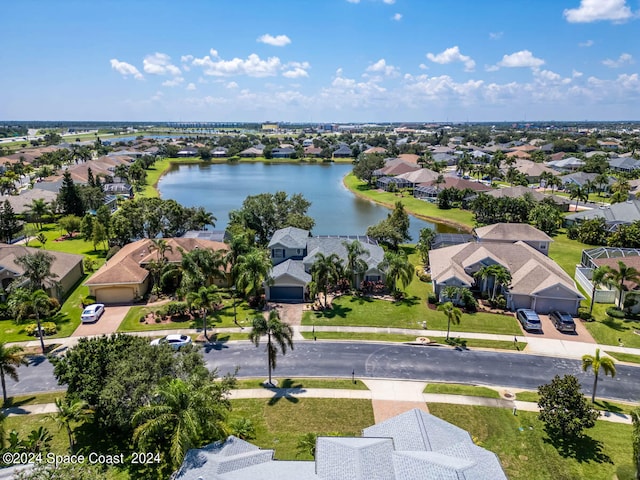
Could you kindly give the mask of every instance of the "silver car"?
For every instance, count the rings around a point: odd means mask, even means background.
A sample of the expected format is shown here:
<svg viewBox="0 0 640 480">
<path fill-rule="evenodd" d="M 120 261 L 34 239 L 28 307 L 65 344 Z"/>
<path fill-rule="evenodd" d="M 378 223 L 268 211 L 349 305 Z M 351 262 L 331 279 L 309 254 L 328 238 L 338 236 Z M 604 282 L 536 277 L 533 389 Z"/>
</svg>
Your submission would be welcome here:
<svg viewBox="0 0 640 480">
<path fill-rule="evenodd" d="M 84 310 L 81 315 L 81 323 L 92 323 L 97 321 L 101 317 L 105 310 L 104 304 L 94 304 L 87 306 Z"/>
<path fill-rule="evenodd" d="M 542 333 L 542 326 L 541 321 L 538 315 L 534 310 L 528 309 L 518 309 L 516 313 L 516 317 L 526 331 L 538 331 Z"/>
</svg>

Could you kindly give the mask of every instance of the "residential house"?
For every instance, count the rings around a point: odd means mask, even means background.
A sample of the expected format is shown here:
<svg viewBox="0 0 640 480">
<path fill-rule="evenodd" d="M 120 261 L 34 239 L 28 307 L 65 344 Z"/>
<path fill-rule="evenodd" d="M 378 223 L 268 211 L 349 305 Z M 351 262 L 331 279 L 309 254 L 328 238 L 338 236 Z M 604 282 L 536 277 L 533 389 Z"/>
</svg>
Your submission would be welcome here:
<svg viewBox="0 0 640 480">
<path fill-rule="evenodd" d="M 222 242 L 227 243 L 231 241 L 232 237 L 230 233 L 226 230 L 189 230 L 180 238 L 193 238 L 218 242 Z"/>
<path fill-rule="evenodd" d="M 271 281 L 265 285 L 266 299 L 273 301 L 282 301 L 301 302 L 306 300 L 308 296 L 308 286 L 311 279 L 310 271 L 316 256 L 320 253 L 327 256 L 335 253 L 344 262 L 347 258 L 347 250 L 344 244 L 358 240 L 367 252 L 362 257 L 367 265 L 367 270 L 357 279 L 357 283 L 364 281 L 384 281 L 384 275 L 378 268 L 384 257 L 384 251 L 375 241 L 365 236 L 326 236 L 310 237 L 309 231 L 293 227 L 288 227 L 275 232 L 268 246 L 274 266 L 270 275 Z"/>
<path fill-rule="evenodd" d="M 182 149 L 177 152 L 177 157 L 193 157 L 198 156 L 198 149 L 194 147 L 183 147 Z"/>
<path fill-rule="evenodd" d="M 458 190 L 470 190 L 474 192 L 480 193 L 492 191 L 492 188 L 480 182 L 476 182 L 457 177 L 449 176 L 443 177 L 444 182 L 439 184 L 435 180 L 417 185 L 414 189 L 414 197 L 418 198 L 436 200 L 440 191 L 446 188 L 450 188 Z"/>
<path fill-rule="evenodd" d="M 573 172 L 581 168 L 585 165 L 584 161 L 578 158 L 574 157 L 570 157 L 559 160 L 555 160 L 547 162 L 547 166 L 550 167 L 559 172 Z"/>
<path fill-rule="evenodd" d="M 596 218 L 603 218 L 608 229 L 615 229 L 618 225 L 625 224 L 630 224 L 640 220 L 640 199 L 634 199 L 622 202 L 582 211 L 566 216 L 565 221 L 568 226 L 583 221 Z"/>
<path fill-rule="evenodd" d="M 557 174 L 556 172 L 543 164 L 520 158 L 518 158 L 513 165 L 515 169 L 526 176 L 529 183 L 538 183 L 543 172 L 549 172 L 547 173 Z M 509 167 L 506 165 L 502 167 L 503 173 L 506 173 Z"/>
<path fill-rule="evenodd" d="M 556 195 L 549 195 L 531 188 L 522 186 L 515 186 L 513 187 L 507 187 L 495 189 L 487 192 L 485 194 L 495 198 L 520 198 L 526 195 L 530 196 L 535 201 L 539 202 L 547 198 L 551 198 L 563 211 L 568 212 L 571 202 L 569 198 Z"/>
<path fill-rule="evenodd" d="M 213 158 L 224 158 L 228 156 L 228 149 L 224 147 L 220 146 L 216 146 L 211 152 L 212 159 Z"/>
<path fill-rule="evenodd" d="M 618 262 L 621 261 L 627 266 L 636 268 L 640 270 L 640 249 L 630 248 L 606 247 L 598 247 L 583 250 L 580 264 L 576 266 L 575 275 L 576 282 L 580 285 L 587 294 L 591 296 L 593 289 L 592 276 L 595 269 L 602 266 L 607 266 L 618 269 Z M 607 287 L 603 285 L 598 285 L 595 291 L 594 302 L 599 303 L 617 303 L 619 295 L 619 291 L 616 286 Z M 627 293 L 635 297 L 639 294 L 638 286 L 631 282 L 629 282 L 625 285 L 628 291 L 623 294 L 623 305 L 625 304 L 625 300 Z M 640 303 L 630 307 L 634 314 L 640 312 Z"/>
<path fill-rule="evenodd" d="M 394 158 L 392 159 L 385 159 L 385 165 L 381 168 L 376 170 L 372 173 L 372 177 L 396 176 L 407 173 L 416 171 L 422 169 L 417 165 L 398 158 Z"/>
<path fill-rule="evenodd" d="M 434 250 L 441 248 L 472 242 L 476 240 L 474 236 L 470 234 L 437 233 L 434 237 L 431 243 L 431 249 Z"/>
<path fill-rule="evenodd" d="M 400 179 L 404 179 L 410 183 L 410 188 L 414 188 L 416 185 L 435 181 L 438 178 L 439 174 L 429 169 L 423 168 L 411 171 L 398 175 L 394 178 Z"/>
<path fill-rule="evenodd" d="M 478 242 L 483 243 L 515 243 L 521 241 L 543 254 L 548 255 L 549 248 L 550 244 L 553 240 L 544 232 L 528 224 L 520 223 L 498 223 L 490 225 L 476 228 L 474 232 Z"/>
<path fill-rule="evenodd" d="M 51 267 L 51 272 L 55 277 L 54 281 L 50 280 L 45 281 L 45 288 L 49 295 L 53 296 L 60 300 L 71 291 L 81 278 L 84 273 L 83 268 L 84 255 L 79 255 L 54 251 L 46 251 L 54 258 Z M 14 261 L 20 257 L 42 251 L 42 250 L 21 245 L 11 245 L 0 243 L 0 281 L 4 292 L 12 282 L 17 281 L 21 283 L 26 280 L 22 277 L 25 269 Z"/>
<path fill-rule="evenodd" d="M 363 153 L 366 154 L 383 154 L 383 155 L 387 153 L 387 149 L 382 147 L 371 147 L 366 149 Z"/>
<path fill-rule="evenodd" d="M 509 271 L 511 278 L 509 285 L 501 287 L 509 309 L 530 308 L 539 313 L 547 313 L 554 310 L 564 311 L 575 315 L 583 298 L 569 275 L 550 258 L 523 241 L 512 242 L 501 242 L 496 240 L 461 244 L 429 251 L 429 255 L 434 293 L 442 300 L 445 287 L 450 286 L 477 288 L 482 291 L 489 292 L 493 290 L 493 277 L 485 280 L 476 279 L 475 274 L 483 268 L 493 265 L 501 265 Z"/>
<path fill-rule="evenodd" d="M 401 189 L 407 188 L 411 188 L 412 184 L 410 181 L 400 177 L 401 176 L 393 177 L 386 176 L 384 177 L 379 177 L 376 182 L 376 186 L 380 189 L 386 191 L 397 191 Z"/>
<path fill-rule="evenodd" d="M 576 172 L 559 177 L 561 180 L 565 189 L 569 188 L 570 185 L 575 185 L 579 187 L 583 187 L 589 182 L 595 183 L 596 178 L 600 175 L 596 173 Z M 613 177 L 609 176 L 607 184 L 603 184 L 602 187 L 604 190 L 608 190 L 610 186 L 614 184 L 617 180 Z M 596 186 L 597 189 L 601 186 Z"/>
<path fill-rule="evenodd" d="M 272 151 L 272 158 L 291 158 L 291 156 L 295 153 L 295 149 L 294 149 L 290 147 L 282 147 L 278 148 L 273 148 Z"/>
<path fill-rule="evenodd" d="M 1 201 L 8 200 L 16 214 L 26 214 L 30 209 L 31 205 L 34 200 L 42 200 L 49 203 L 57 199 L 57 192 L 41 189 L 32 188 L 32 189 L 22 190 L 19 195 L 11 195 L 3 197 Z"/>
<path fill-rule="evenodd" d="M 458 157 L 452 154 L 446 153 L 434 153 L 432 156 L 432 160 L 435 162 L 443 162 L 448 166 L 452 166 L 457 164 L 458 158 Z"/>
<path fill-rule="evenodd" d="M 609 165 L 612 170 L 618 172 L 630 173 L 636 170 L 640 169 L 640 161 L 633 158 L 625 157 L 616 157 L 609 160 Z"/>
<path fill-rule="evenodd" d="M 600 141 L 600 140 L 596 143 L 604 150 L 611 150 L 615 151 L 619 149 L 620 145 L 619 142 L 615 141 Z"/>
<path fill-rule="evenodd" d="M 116 182 L 114 183 L 107 183 L 102 185 L 104 192 L 109 195 L 119 197 L 129 198 L 129 199 L 134 197 L 134 190 L 132 186 L 127 183 L 123 182 Z"/>
<path fill-rule="evenodd" d="M 141 239 L 124 246 L 84 283 L 89 287 L 90 295 L 94 296 L 97 302 L 106 304 L 131 303 L 146 294 L 151 282 L 150 274 L 146 267 L 152 260 L 157 260 L 158 252 L 152 248 L 153 244 L 150 239 Z M 170 249 L 165 252 L 165 257 L 169 263 L 179 264 L 182 259 L 181 250 L 189 252 L 195 249 L 228 250 L 228 246 L 224 243 L 196 238 L 182 238 L 165 238 Z M 216 283 L 221 286 L 227 286 L 227 280 L 218 279 Z"/>
<path fill-rule="evenodd" d="M 407 162 L 415 164 L 419 164 L 418 163 L 420 159 L 420 155 L 414 154 L 406 153 L 404 154 L 399 154 L 397 158 L 399 158 Z"/>
<path fill-rule="evenodd" d="M 305 156 L 314 157 L 320 157 L 323 151 L 323 149 L 319 147 L 309 146 L 308 146 L 304 148 L 304 152 Z"/>
<path fill-rule="evenodd" d="M 315 442 L 315 461 L 281 461 L 273 459 L 274 451 L 260 449 L 252 444 L 232 436 L 223 441 L 188 451 L 182 464 L 175 476 L 175 480 L 243 480 L 248 479 L 271 480 L 395 480 L 439 479 L 476 480 L 507 480 L 497 455 L 476 445 L 468 432 L 422 410 L 414 409 L 364 429 L 360 437 L 318 436 Z"/>
<path fill-rule="evenodd" d="M 263 155 L 263 148 L 259 148 L 254 146 L 255 147 L 250 147 L 238 153 L 238 156 L 245 158 L 252 158 L 259 157 Z"/>
<path fill-rule="evenodd" d="M 332 153 L 333 158 L 350 158 L 353 156 L 353 152 L 349 146 L 345 144 L 341 144 L 337 149 L 333 151 L 333 155 Z"/>
</svg>

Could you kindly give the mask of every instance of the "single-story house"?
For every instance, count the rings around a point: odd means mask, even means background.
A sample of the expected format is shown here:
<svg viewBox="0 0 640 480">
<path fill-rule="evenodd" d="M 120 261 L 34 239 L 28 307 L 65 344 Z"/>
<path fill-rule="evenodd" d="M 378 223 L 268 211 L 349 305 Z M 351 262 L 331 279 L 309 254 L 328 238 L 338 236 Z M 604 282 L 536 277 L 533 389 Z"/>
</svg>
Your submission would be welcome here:
<svg viewBox="0 0 640 480">
<path fill-rule="evenodd" d="M 499 223 L 476 228 L 474 232 L 478 242 L 485 243 L 514 243 L 521 241 L 543 254 L 548 256 L 549 245 L 553 240 L 544 232 L 528 224 L 520 223 Z"/>
<path fill-rule="evenodd" d="M 582 211 L 566 216 L 565 220 L 568 225 L 595 218 L 603 218 L 606 225 L 610 228 L 614 228 L 618 225 L 623 224 L 630 224 L 640 220 L 640 199 L 635 199 L 609 205 Z"/>
<path fill-rule="evenodd" d="M 573 157 L 569 157 L 560 160 L 556 160 L 547 162 L 547 166 L 552 168 L 557 171 L 564 172 L 571 171 L 575 171 L 584 166 L 585 162 L 579 158 Z"/>
<path fill-rule="evenodd" d="M 493 287 L 493 279 L 479 281 L 473 276 L 484 267 L 497 264 L 504 266 L 510 273 L 512 278 L 509 286 L 502 288 L 509 309 L 530 308 L 539 313 L 547 313 L 554 310 L 564 311 L 575 315 L 583 298 L 569 275 L 551 259 L 521 240 L 515 243 L 499 242 L 479 242 L 462 244 L 430 251 L 429 255 L 434 293 L 441 299 L 445 287 L 452 286 L 472 288 L 477 287 L 483 291 L 490 291 Z"/>
<path fill-rule="evenodd" d="M 89 287 L 90 295 L 94 296 L 97 302 L 107 304 L 130 303 L 146 294 L 151 282 L 149 270 L 145 268 L 152 260 L 156 260 L 158 254 L 156 250 L 152 249 L 152 241 L 148 239 L 142 239 L 135 242 L 125 245 L 96 272 L 84 284 Z M 169 263 L 179 264 L 183 258 L 180 249 L 189 252 L 195 249 L 227 250 L 228 246 L 224 243 L 195 238 L 182 238 L 165 238 L 172 251 L 165 251 L 165 257 Z M 220 280 L 215 283 L 226 287 L 227 281 Z"/>
<path fill-rule="evenodd" d="M 238 153 L 238 156 L 245 158 L 253 158 L 258 157 L 263 155 L 263 149 L 262 149 L 255 147 L 250 147 Z"/>
<path fill-rule="evenodd" d="M 432 182 L 438 178 L 439 174 L 436 172 L 426 168 L 420 168 L 420 169 L 400 174 L 394 178 L 403 179 L 409 182 L 411 188 L 414 188 L 416 185 L 421 184 Z"/>
<path fill-rule="evenodd" d="M 31 204 L 34 200 L 42 200 L 48 203 L 57 200 L 57 193 L 52 191 L 35 188 L 21 191 L 19 195 L 11 195 L 3 197 L 1 201 L 8 200 L 16 214 L 25 214 L 30 210 Z"/>
<path fill-rule="evenodd" d="M 587 182 L 591 182 L 595 183 L 596 178 L 600 176 L 596 173 L 576 172 L 559 177 L 561 180 L 565 188 L 570 185 L 576 185 L 582 188 Z M 601 186 L 606 190 L 617 181 L 614 177 L 609 176 L 607 183 Z"/>
<path fill-rule="evenodd" d="M 211 152 L 211 156 L 214 158 L 223 158 L 227 156 L 228 154 L 228 149 L 224 147 L 220 146 L 216 146 Z"/>
<path fill-rule="evenodd" d="M 442 190 L 448 188 L 459 190 L 470 190 L 479 193 L 488 192 L 492 190 L 492 188 L 480 182 L 476 182 L 457 177 L 458 176 L 444 176 L 444 183 L 437 184 L 435 180 L 425 183 L 420 184 L 414 188 L 414 195 L 416 198 L 429 199 L 435 201 Z"/>
<path fill-rule="evenodd" d="M 351 149 L 348 145 L 344 144 L 342 144 L 335 150 L 334 150 L 332 154 L 333 158 L 349 158 L 353 156 L 353 153 Z"/>
<path fill-rule="evenodd" d="M 185 147 L 183 148 L 177 152 L 177 157 L 194 157 L 198 155 L 198 149 L 193 147 Z"/>
<path fill-rule="evenodd" d="M 327 256 L 335 253 L 344 262 L 347 258 L 347 250 L 343 243 L 349 243 L 358 240 L 367 252 L 361 257 L 367 265 L 367 270 L 356 279 L 358 284 L 362 281 L 384 281 L 384 274 L 378 268 L 384 257 L 384 251 L 375 241 L 366 236 L 326 236 L 310 237 L 310 231 L 293 227 L 276 230 L 268 246 L 274 266 L 270 274 L 270 282 L 266 282 L 265 288 L 267 301 L 281 301 L 304 302 L 308 297 L 308 286 L 311 279 L 310 271 L 317 254 L 321 253 Z"/>
<path fill-rule="evenodd" d="M 106 194 L 118 197 L 118 196 L 123 197 L 129 198 L 133 198 L 134 194 L 134 190 L 132 186 L 124 182 L 120 182 L 116 183 L 107 183 L 102 185 L 103 189 Z"/>
<path fill-rule="evenodd" d="M 411 163 L 401 159 L 397 158 L 387 159 L 384 166 L 382 168 L 375 170 L 372 174 L 373 177 L 395 176 L 403 174 L 416 171 L 422 169 L 417 164 Z"/>
<path fill-rule="evenodd" d="M 617 157 L 609 160 L 609 165 L 611 169 L 617 172 L 622 172 L 629 173 L 635 170 L 640 169 L 640 161 L 633 158 L 625 157 Z"/>
<path fill-rule="evenodd" d="M 518 158 L 513 165 L 515 169 L 526 176 L 529 183 L 538 183 L 543 172 L 549 172 L 547 173 L 558 174 L 554 170 L 542 164 L 520 158 Z M 509 167 L 505 165 L 502 169 L 505 174 Z"/>
<path fill-rule="evenodd" d="M 80 255 L 51 251 L 46 251 L 54 258 L 51 267 L 51 273 L 56 276 L 54 282 L 48 281 L 44 284 L 49 295 L 62 299 L 66 293 L 69 293 L 82 277 L 84 273 L 83 268 L 83 261 L 84 257 Z M 24 269 L 14 261 L 21 256 L 22 257 L 28 254 L 33 254 L 42 250 L 21 245 L 10 245 L 0 243 L 0 281 L 2 286 L 2 290 L 6 290 L 10 283 L 14 281 L 22 281 L 21 277 L 24 273 Z"/>
<path fill-rule="evenodd" d="M 527 194 L 536 201 L 539 202 L 547 198 L 551 198 L 559 206 L 561 210 L 566 212 L 570 209 L 571 201 L 569 198 L 556 195 L 549 195 L 524 186 L 515 186 L 511 187 L 507 187 L 495 189 L 486 192 L 486 195 L 496 198 L 520 198 Z"/>
<path fill-rule="evenodd" d="M 272 149 L 272 158 L 290 158 L 295 152 L 296 151 L 292 148 L 287 147 L 284 147 L 280 148 L 276 148 Z"/>
<path fill-rule="evenodd" d="M 387 149 L 382 147 L 371 147 L 366 149 L 363 153 L 366 154 L 385 154 L 387 153 Z"/>
<path fill-rule="evenodd" d="M 394 177 L 384 176 L 386 177 L 381 177 L 376 180 L 376 187 L 382 190 L 387 191 L 399 190 L 405 188 L 411 188 L 413 184 L 409 181 L 403 178 L 399 177 Z"/>
<path fill-rule="evenodd" d="M 274 451 L 261 449 L 252 444 L 232 436 L 223 441 L 188 451 L 182 464 L 175 476 L 175 480 L 240 480 L 249 479 L 272 480 L 413 480 L 418 479 L 507 480 L 497 455 L 475 444 L 468 432 L 422 410 L 414 409 L 364 429 L 361 437 L 318 436 L 315 442 L 315 461 L 282 461 L 273 459 Z"/>
</svg>

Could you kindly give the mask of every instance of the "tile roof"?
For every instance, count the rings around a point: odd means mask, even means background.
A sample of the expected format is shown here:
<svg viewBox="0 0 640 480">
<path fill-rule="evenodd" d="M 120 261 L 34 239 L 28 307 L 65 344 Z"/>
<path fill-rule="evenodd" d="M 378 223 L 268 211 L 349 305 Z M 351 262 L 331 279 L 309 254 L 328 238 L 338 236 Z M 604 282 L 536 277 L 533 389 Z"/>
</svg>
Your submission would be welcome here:
<svg viewBox="0 0 640 480">
<path fill-rule="evenodd" d="M 231 436 L 226 442 L 219 442 L 198 450 L 190 450 L 177 475 L 176 480 L 348 480 L 420 480 L 431 479 L 472 480 L 507 480 L 496 455 L 475 445 L 467 432 L 432 415 L 418 410 L 413 410 L 363 430 L 363 437 L 317 437 L 315 462 L 307 461 L 298 462 L 269 460 L 259 462 L 274 452 L 267 450 L 264 456 L 244 445 L 240 452 L 224 457 L 226 464 L 238 468 L 223 473 L 219 471 L 223 452 L 227 443 L 235 445 L 239 440 Z M 243 466 L 243 459 L 247 464 L 250 458 L 254 464 Z"/>
<path fill-rule="evenodd" d="M 95 273 L 84 285 L 104 285 L 115 284 L 142 283 L 150 273 L 144 266 L 157 258 L 157 252 L 151 248 L 152 243 L 151 239 L 142 239 L 124 246 Z M 165 256 L 170 263 L 179 263 L 183 257 L 178 248 L 188 252 L 197 248 L 216 250 L 227 250 L 228 246 L 224 243 L 196 238 L 168 238 L 164 239 L 173 251 L 166 251 Z"/>
</svg>

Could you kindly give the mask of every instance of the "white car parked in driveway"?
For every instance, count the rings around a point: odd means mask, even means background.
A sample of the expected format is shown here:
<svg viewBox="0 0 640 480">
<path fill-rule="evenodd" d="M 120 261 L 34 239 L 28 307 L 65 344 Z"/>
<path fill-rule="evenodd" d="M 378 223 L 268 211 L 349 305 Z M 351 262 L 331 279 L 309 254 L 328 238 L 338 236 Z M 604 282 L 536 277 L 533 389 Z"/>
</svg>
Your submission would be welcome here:
<svg viewBox="0 0 640 480">
<path fill-rule="evenodd" d="M 149 344 L 156 346 L 161 345 L 168 345 L 177 350 L 183 347 L 192 343 L 192 339 L 187 335 L 174 334 L 170 334 L 165 337 L 154 340 Z"/>
<path fill-rule="evenodd" d="M 87 306 L 84 310 L 81 315 L 81 323 L 92 323 L 97 321 L 102 315 L 105 311 L 105 308 L 104 304 L 94 304 Z"/>
</svg>

